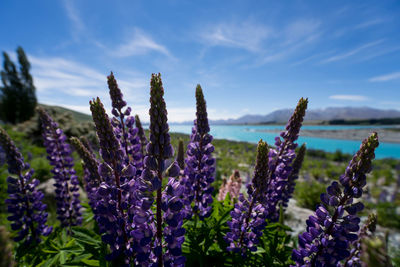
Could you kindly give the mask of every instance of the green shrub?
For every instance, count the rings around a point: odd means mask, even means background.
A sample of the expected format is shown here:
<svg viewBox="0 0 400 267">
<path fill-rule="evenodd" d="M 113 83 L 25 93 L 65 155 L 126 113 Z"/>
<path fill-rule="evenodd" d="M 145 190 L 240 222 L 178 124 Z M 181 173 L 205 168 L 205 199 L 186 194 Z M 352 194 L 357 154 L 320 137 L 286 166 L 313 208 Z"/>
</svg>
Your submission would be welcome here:
<svg viewBox="0 0 400 267">
<path fill-rule="evenodd" d="M 32 168 L 35 170 L 34 177 L 42 182 L 47 180 L 51 178 L 53 175 L 51 172 L 52 167 L 49 163 L 47 159 L 42 157 L 36 157 L 32 159 L 30 163 Z"/>
<path fill-rule="evenodd" d="M 298 202 L 299 206 L 313 210 L 315 209 L 317 205 L 321 202 L 320 200 L 320 196 L 324 191 L 325 193 L 326 185 L 323 184 L 315 181 L 306 181 L 304 182 L 298 182 L 296 185 L 294 196 L 295 198 Z"/>
<path fill-rule="evenodd" d="M 389 202 L 381 202 L 383 203 L 378 203 L 376 207 L 377 211 L 378 219 L 378 224 L 385 227 L 400 229 L 400 214 L 396 214 L 396 208 L 398 207 L 395 203 Z"/>
</svg>

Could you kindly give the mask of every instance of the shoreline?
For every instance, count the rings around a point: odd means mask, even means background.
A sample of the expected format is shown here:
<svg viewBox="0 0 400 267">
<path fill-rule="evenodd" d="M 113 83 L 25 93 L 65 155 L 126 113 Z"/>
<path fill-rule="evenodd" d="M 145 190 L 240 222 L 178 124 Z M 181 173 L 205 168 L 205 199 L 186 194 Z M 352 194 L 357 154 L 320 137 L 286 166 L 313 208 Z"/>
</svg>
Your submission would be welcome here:
<svg viewBox="0 0 400 267">
<path fill-rule="evenodd" d="M 393 129 L 374 128 L 370 129 L 366 129 L 332 130 L 301 130 L 299 135 L 305 137 L 315 137 L 329 139 L 354 140 L 356 141 L 365 139 L 370 133 L 374 131 L 378 133 L 379 138 L 380 142 L 389 143 L 400 144 L 400 131 L 395 130 L 398 128 Z M 275 133 L 279 134 L 281 132 L 277 130 L 271 130 L 261 129 L 255 131 L 262 132 Z"/>
</svg>

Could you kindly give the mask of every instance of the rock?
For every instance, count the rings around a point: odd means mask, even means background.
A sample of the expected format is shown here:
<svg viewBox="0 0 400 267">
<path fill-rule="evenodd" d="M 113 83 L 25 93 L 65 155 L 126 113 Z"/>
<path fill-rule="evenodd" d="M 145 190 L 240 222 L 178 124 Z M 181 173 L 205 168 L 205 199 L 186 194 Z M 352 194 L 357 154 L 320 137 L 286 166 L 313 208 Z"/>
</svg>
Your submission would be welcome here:
<svg viewBox="0 0 400 267">
<path fill-rule="evenodd" d="M 306 221 L 309 217 L 311 215 L 315 212 L 314 211 L 304 208 L 302 208 L 297 205 L 297 201 L 294 199 L 290 199 L 289 202 L 287 210 L 285 212 L 287 218 L 285 220 L 285 225 L 289 226 L 293 231 L 291 234 L 296 237 L 301 233 L 305 231 L 306 227 Z"/>
<path fill-rule="evenodd" d="M 39 184 L 37 188 L 41 191 L 47 196 L 55 197 L 55 188 L 54 186 L 55 182 L 54 178 L 52 178 L 48 180 Z M 80 198 L 82 199 L 86 198 L 86 191 L 85 193 L 79 185 L 79 190 Z"/>
</svg>

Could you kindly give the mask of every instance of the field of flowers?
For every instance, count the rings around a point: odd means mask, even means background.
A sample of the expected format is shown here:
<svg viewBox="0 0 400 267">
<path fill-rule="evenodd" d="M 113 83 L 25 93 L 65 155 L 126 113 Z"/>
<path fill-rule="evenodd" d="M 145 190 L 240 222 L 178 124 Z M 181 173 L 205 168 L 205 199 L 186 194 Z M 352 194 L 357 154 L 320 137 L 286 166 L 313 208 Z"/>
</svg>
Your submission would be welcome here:
<svg viewBox="0 0 400 267">
<path fill-rule="evenodd" d="M 33 152 L 24 157 L 5 129 L 0 128 L 0 144 L 8 170 L 7 187 L 1 221 L 7 218 L 7 227 L 0 228 L 1 249 L 6 267 L 12 265 L 14 261 L 20 266 L 287 266 L 391 266 L 392 261 L 382 240 L 373 236 L 381 215 L 394 224 L 387 227 L 399 228 L 396 212 L 388 215 L 388 210 L 396 208 L 396 192 L 391 206 L 380 208 L 363 202 L 375 150 L 379 144 L 377 133 L 373 133 L 360 143 L 360 150 L 351 157 L 337 153 L 331 157 L 341 164 L 320 166 L 305 159 L 306 146 L 296 144 L 309 99 L 301 98 L 285 128 L 272 145 L 260 140 L 256 148 L 249 144 L 237 144 L 242 160 L 241 165 L 225 154 L 236 154 L 224 141 L 212 139 L 207 116 L 206 103 L 200 84 L 196 88 L 196 118 L 190 138 L 171 138 L 167 120 L 167 108 L 163 97 L 164 91 L 160 74 L 153 74 L 150 83 L 150 131 L 144 131 L 138 116 L 133 116 L 112 73 L 108 77 L 108 85 L 112 104 L 111 119 L 99 98 L 93 99 L 90 104 L 96 135 L 95 142 L 85 137 L 67 137 L 64 130 L 44 108 L 38 108 L 42 138 L 48 162 L 36 161 L 35 166 L 47 166 L 54 181 L 54 202 L 47 201 L 35 172 L 28 162 Z M 289 234 L 291 230 L 285 223 L 289 200 L 294 196 L 304 206 L 316 210 L 304 223 L 305 232 L 294 238 Z M 318 177 L 317 172 L 312 173 L 317 179 L 298 182 L 302 172 L 302 164 L 309 169 L 324 170 L 332 180 L 328 185 Z M 254 165 L 249 181 L 241 178 L 241 172 L 248 169 Z M 6 246 L 9 230 L 14 243 Z M 369 218 L 361 223 L 360 215 Z M 216 143 L 221 148 L 214 151 Z"/>
</svg>

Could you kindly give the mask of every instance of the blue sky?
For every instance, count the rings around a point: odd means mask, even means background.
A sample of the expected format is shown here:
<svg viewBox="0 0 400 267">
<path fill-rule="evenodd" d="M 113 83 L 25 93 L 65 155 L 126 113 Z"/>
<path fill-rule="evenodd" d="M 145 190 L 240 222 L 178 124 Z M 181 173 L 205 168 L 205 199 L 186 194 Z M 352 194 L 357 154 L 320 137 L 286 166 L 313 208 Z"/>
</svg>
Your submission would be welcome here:
<svg viewBox="0 0 400 267">
<path fill-rule="evenodd" d="M 400 2 L 394 1 L 160 1 L 54 1 L 23 1 L 1 0 L 0 8 L 0 50 L 12 53 L 19 44 L 24 48 L 30 59 L 39 101 L 44 103 L 63 106 L 89 113 L 88 100 L 98 95 L 109 108 L 106 76 L 113 70 L 128 102 L 144 121 L 148 120 L 149 79 L 152 73 L 161 72 L 170 121 L 181 121 L 194 119 L 195 114 L 194 88 L 198 82 L 202 85 L 208 105 L 209 117 L 213 119 L 240 117 L 245 114 L 266 114 L 276 109 L 294 107 L 300 97 L 309 97 L 310 108 L 323 108 L 329 106 L 366 106 L 388 109 L 400 109 Z"/>
</svg>

